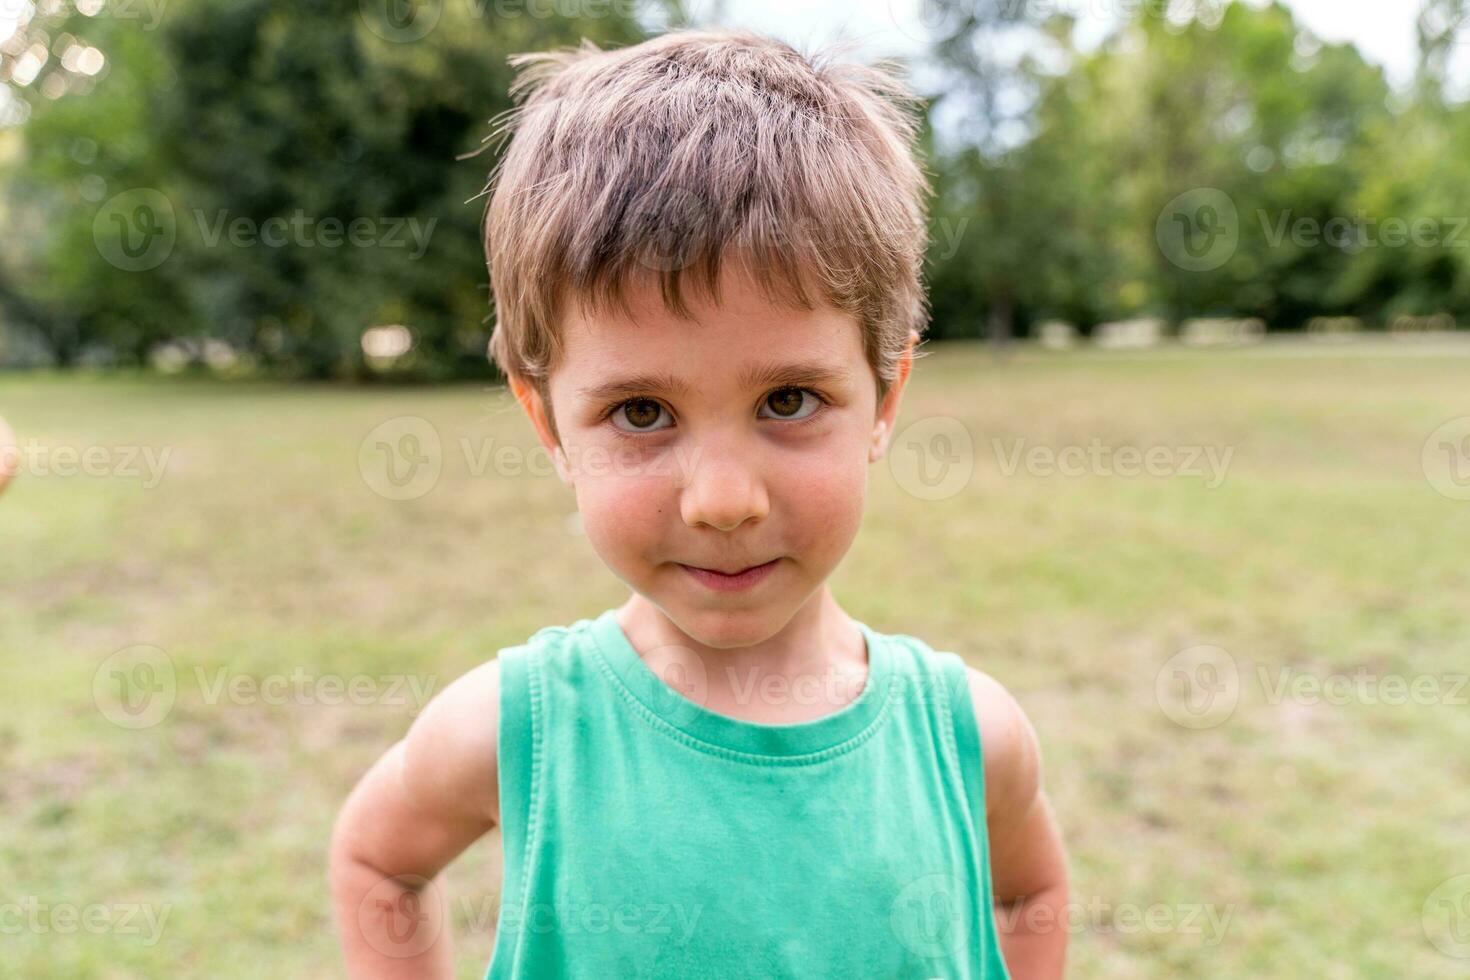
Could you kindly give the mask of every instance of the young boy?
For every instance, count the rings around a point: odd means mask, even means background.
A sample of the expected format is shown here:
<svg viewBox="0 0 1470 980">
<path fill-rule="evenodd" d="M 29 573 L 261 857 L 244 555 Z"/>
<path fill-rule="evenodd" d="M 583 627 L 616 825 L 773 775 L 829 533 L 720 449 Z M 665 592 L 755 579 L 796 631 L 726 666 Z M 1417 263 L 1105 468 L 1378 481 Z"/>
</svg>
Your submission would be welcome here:
<svg viewBox="0 0 1470 980">
<path fill-rule="evenodd" d="M 1065 854 L 1041 784 L 1036 736 L 1019 707 L 995 681 L 908 635 L 880 633 L 845 613 L 824 584 L 858 533 L 868 467 L 885 453 L 924 320 L 925 180 L 914 159 L 912 100 L 888 72 L 802 56 L 783 43 L 742 33 L 677 32 L 622 50 L 582 49 L 527 57 L 506 131 L 515 135 L 493 178 L 485 237 L 498 315 L 491 351 L 576 500 L 590 545 L 633 594 L 619 607 L 565 627 L 548 627 L 448 686 L 356 787 L 338 819 L 330 857 L 335 913 L 352 977 L 451 977 L 452 955 L 437 873 L 493 826 L 503 833 L 504 880 L 490 977 L 1058 977 L 1064 964 Z"/>
</svg>

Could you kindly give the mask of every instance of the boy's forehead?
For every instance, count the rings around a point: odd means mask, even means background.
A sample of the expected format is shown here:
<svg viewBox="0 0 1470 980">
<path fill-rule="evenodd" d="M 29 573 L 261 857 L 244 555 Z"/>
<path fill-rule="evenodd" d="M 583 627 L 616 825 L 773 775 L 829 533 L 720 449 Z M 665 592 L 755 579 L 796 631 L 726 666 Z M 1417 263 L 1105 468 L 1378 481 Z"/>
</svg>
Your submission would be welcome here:
<svg viewBox="0 0 1470 980">
<path fill-rule="evenodd" d="M 664 303 L 656 286 L 641 285 L 628 291 L 626 309 L 614 304 L 568 303 L 562 323 L 561 354 L 557 367 L 585 383 L 588 378 L 656 372 L 691 376 L 692 383 L 729 378 L 752 381 L 780 366 L 812 368 L 830 375 L 851 374 L 866 363 L 860 326 L 853 316 L 824 302 L 807 309 L 768 295 L 753 283 L 732 276 L 722 282 L 719 297 L 691 294 L 687 299 L 689 317 L 679 315 Z"/>
</svg>

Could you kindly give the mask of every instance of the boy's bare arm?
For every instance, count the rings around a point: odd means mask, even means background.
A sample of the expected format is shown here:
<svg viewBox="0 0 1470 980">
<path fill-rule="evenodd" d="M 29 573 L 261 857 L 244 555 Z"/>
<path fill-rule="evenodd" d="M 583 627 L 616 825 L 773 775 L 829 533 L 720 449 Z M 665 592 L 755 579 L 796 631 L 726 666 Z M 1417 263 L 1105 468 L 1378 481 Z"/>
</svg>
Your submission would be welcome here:
<svg viewBox="0 0 1470 980">
<path fill-rule="evenodd" d="M 1066 855 L 1062 838 L 1043 787 L 1041 757 L 1034 729 L 1016 701 L 998 682 L 981 672 L 969 669 L 969 683 L 972 703 L 981 731 L 993 889 L 1002 950 L 1011 976 L 1017 980 L 1051 979 L 1063 977 L 1067 939 L 1065 908 L 1068 898 Z"/>
<path fill-rule="evenodd" d="M 441 870 L 498 822 L 498 763 L 499 664 L 492 661 L 459 678 L 430 703 L 404 738 L 385 753 L 352 791 L 337 819 L 330 847 L 330 880 L 334 914 L 350 978 L 448 978 L 453 976 L 452 946 L 442 887 L 434 880 Z"/>
</svg>

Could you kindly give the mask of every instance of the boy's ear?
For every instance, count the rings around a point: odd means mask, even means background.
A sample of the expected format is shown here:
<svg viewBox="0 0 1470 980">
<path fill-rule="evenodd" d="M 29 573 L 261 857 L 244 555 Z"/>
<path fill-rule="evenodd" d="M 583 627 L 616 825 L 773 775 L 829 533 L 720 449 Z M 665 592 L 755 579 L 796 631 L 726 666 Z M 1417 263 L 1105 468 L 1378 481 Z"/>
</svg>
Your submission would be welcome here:
<svg viewBox="0 0 1470 980">
<path fill-rule="evenodd" d="M 558 475 L 563 483 L 570 484 L 571 478 L 551 414 L 551 407 L 546 404 L 539 389 L 525 379 L 512 375 L 508 380 L 512 393 L 530 420 L 541 444 L 551 456 Z"/>
<path fill-rule="evenodd" d="M 900 357 L 897 376 L 879 405 L 869 455 L 870 464 L 884 458 L 890 444 L 902 394 L 912 368 L 914 348 L 920 338 L 917 331 L 911 330 L 905 352 Z"/>
</svg>

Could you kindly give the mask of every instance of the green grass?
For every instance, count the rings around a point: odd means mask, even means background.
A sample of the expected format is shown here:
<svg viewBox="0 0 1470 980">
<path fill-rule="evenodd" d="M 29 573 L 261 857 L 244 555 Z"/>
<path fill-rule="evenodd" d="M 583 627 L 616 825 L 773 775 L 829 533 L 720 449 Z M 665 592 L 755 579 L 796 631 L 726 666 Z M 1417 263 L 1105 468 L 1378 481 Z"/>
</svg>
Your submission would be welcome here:
<svg viewBox="0 0 1470 980">
<path fill-rule="evenodd" d="M 1072 939 L 1073 976 L 1450 977 L 1470 967 L 1427 941 L 1421 909 L 1440 881 L 1470 871 L 1470 709 L 1462 704 L 1270 703 L 1258 671 L 1441 678 L 1470 670 L 1470 504 L 1437 494 L 1423 473 L 1421 447 L 1441 422 L 1470 414 L 1470 359 L 1434 353 L 1370 358 L 1331 348 L 1280 358 L 1262 350 L 1152 356 L 1025 353 L 997 362 L 982 347 L 944 347 L 918 364 L 902 419 L 956 418 L 973 437 L 972 475 L 960 493 L 932 502 L 907 493 L 884 464 L 873 467 L 866 526 L 833 583 L 849 611 L 883 631 L 912 633 L 961 654 L 1007 683 L 1030 713 L 1046 751 L 1048 785 L 1068 839 L 1081 924 Z M 389 390 L 40 375 L 0 377 L 0 411 L 22 436 L 49 446 L 148 446 L 171 451 L 165 479 L 151 490 L 139 478 L 23 475 L 0 500 L 0 731 L 1 903 L 146 908 L 169 917 L 155 946 L 138 933 L 5 927 L 0 977 L 321 977 L 341 974 L 324 884 L 324 842 L 339 803 L 359 774 L 410 722 L 415 705 L 210 700 L 215 677 L 407 675 L 438 687 L 542 626 L 594 615 L 625 595 L 569 521 L 574 500 L 556 478 L 471 473 L 458 440 L 532 448 L 532 432 L 506 394 L 477 387 Z M 1031 446 L 1233 447 L 1226 480 L 1211 490 L 1200 477 L 1006 475 L 995 447 Z M 372 493 L 358 470 L 359 444 L 382 421 L 406 414 L 430 419 L 445 443 L 443 476 L 427 496 L 397 503 Z M 1239 704 L 1228 721 L 1198 731 L 1172 723 L 1156 697 L 1156 678 L 1173 653 L 1203 643 L 1225 648 L 1239 665 Z M 94 675 L 112 653 L 139 643 L 162 647 L 174 665 L 178 700 L 161 724 L 135 731 L 110 723 L 93 700 Z M 499 876 L 498 842 L 478 845 L 449 872 L 461 976 L 483 974 Z M 1217 944 L 1196 930 L 1131 928 L 1128 915 L 1156 904 L 1177 919 L 1203 907 L 1231 918 Z"/>
</svg>

